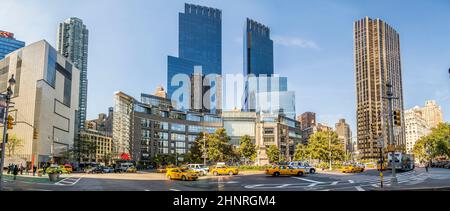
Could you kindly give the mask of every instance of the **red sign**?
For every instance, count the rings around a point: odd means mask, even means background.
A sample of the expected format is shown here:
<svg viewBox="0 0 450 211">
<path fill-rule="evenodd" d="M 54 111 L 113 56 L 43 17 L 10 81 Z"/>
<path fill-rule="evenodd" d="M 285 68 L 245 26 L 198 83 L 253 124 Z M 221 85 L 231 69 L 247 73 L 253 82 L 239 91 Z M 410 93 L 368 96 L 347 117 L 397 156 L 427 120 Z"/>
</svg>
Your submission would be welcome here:
<svg viewBox="0 0 450 211">
<path fill-rule="evenodd" d="M 1 31 L 0 32 L 0 37 L 9 38 L 13 39 L 14 38 L 14 34 L 9 32 Z"/>
<path fill-rule="evenodd" d="M 120 156 L 122 160 L 131 160 L 130 155 L 125 153 L 122 153 L 124 154 L 120 154 L 122 155 Z"/>
</svg>

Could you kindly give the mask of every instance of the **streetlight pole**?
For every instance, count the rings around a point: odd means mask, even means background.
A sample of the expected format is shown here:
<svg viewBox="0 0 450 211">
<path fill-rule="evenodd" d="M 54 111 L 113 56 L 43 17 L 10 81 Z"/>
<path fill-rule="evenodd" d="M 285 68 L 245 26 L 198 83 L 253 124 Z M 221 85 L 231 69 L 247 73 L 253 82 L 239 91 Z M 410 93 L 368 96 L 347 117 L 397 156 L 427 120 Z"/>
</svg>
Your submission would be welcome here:
<svg viewBox="0 0 450 211">
<path fill-rule="evenodd" d="M 332 168 L 332 158 L 331 143 L 331 133 L 329 130 L 328 134 L 329 142 L 329 169 L 331 172 Z"/>
<path fill-rule="evenodd" d="M 204 166 L 206 166 L 206 139 L 205 135 L 206 137 L 206 132 L 203 132 L 203 146 L 204 144 L 203 149 L 203 156 Z"/>
<path fill-rule="evenodd" d="M 3 118 L 4 127 L 3 130 L 2 150 L 2 152 L 0 164 L 0 191 L 4 190 L 3 189 L 3 172 L 5 157 L 5 147 L 7 140 L 7 136 L 8 136 L 7 132 L 8 126 L 8 120 L 7 122 L 9 106 L 11 99 L 12 94 L 13 96 L 12 86 L 14 86 L 16 82 L 14 78 L 14 73 L 8 81 L 9 85 L 7 89 L 7 92 L 5 96 L 6 100 L 5 114 Z"/>
<path fill-rule="evenodd" d="M 387 91 L 387 96 L 383 98 L 388 99 L 388 110 L 389 118 L 388 122 L 389 128 L 389 141 L 392 160 L 392 179 L 391 181 L 392 185 L 397 184 L 396 169 L 396 164 L 395 149 L 392 148 L 395 146 L 394 134 L 393 105 L 393 100 L 398 98 L 393 96 L 392 86 L 391 82 L 386 83 Z"/>
</svg>

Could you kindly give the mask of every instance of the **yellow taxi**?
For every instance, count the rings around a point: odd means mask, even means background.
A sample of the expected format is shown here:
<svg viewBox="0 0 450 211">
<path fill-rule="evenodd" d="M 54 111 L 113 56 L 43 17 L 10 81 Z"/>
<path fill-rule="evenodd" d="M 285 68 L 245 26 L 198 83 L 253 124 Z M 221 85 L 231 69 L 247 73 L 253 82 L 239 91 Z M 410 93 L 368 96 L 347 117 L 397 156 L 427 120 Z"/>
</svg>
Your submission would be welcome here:
<svg viewBox="0 0 450 211">
<path fill-rule="evenodd" d="M 346 165 L 342 166 L 341 171 L 343 173 L 360 173 L 364 172 L 365 168 L 359 165 L 353 164 L 348 164 L 350 165 Z"/>
<path fill-rule="evenodd" d="M 73 172 L 73 169 L 71 165 L 61 165 L 60 168 L 64 171 L 70 174 L 71 173 Z"/>
<path fill-rule="evenodd" d="M 191 181 L 195 181 L 198 179 L 198 175 L 191 171 L 186 169 L 178 168 L 172 168 L 167 170 L 166 177 L 170 180 L 174 180 Z"/>
<path fill-rule="evenodd" d="M 304 169 L 300 169 L 285 165 L 276 165 L 278 166 L 273 166 L 269 168 L 266 169 L 266 174 L 269 175 L 277 177 L 282 175 L 285 176 L 285 175 L 292 176 L 303 176 L 305 173 Z"/>
<path fill-rule="evenodd" d="M 239 172 L 238 168 L 233 167 L 229 167 L 225 165 L 218 165 L 213 168 L 212 167 L 211 171 L 214 176 L 223 175 L 230 175 L 228 176 L 238 175 L 239 173 Z"/>
</svg>

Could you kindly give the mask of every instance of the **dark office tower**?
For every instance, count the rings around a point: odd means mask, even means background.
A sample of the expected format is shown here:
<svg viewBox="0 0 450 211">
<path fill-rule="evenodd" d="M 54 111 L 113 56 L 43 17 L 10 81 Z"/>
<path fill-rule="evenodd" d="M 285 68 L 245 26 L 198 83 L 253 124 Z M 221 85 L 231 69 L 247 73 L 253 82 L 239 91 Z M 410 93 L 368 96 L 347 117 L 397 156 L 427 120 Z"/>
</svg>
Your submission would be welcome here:
<svg viewBox="0 0 450 211">
<path fill-rule="evenodd" d="M 387 84 L 392 83 L 393 93 L 398 99 L 393 100 L 393 111 L 397 111 L 403 114 L 404 107 L 403 102 L 402 77 L 400 50 L 400 40 L 399 35 L 396 30 L 380 19 L 371 19 L 367 17 L 354 23 L 355 65 L 356 74 L 357 102 L 357 129 L 358 149 L 362 159 L 375 159 L 379 158 L 381 149 L 377 142 L 381 139 L 384 140 L 384 146 L 388 145 L 389 129 L 388 99 L 384 98 L 387 94 Z M 393 134 L 396 146 L 405 146 L 405 141 L 404 120 L 401 127 L 396 127 Z"/>
<path fill-rule="evenodd" d="M 168 70 L 167 85 L 168 97 L 172 98 L 173 93 L 181 86 L 171 86 L 172 79 L 178 74 L 183 74 L 190 78 L 194 75 L 194 67 L 198 67 L 201 66 L 203 77 L 212 74 L 222 75 L 222 12 L 217 9 L 189 4 L 185 4 L 185 12 L 179 14 L 179 57 L 168 56 Z M 221 94 L 217 92 L 211 94 L 217 98 L 221 98 Z M 172 101 L 178 102 L 181 99 L 172 99 Z"/>
<path fill-rule="evenodd" d="M 272 76 L 274 73 L 273 41 L 270 38 L 270 30 L 268 27 L 261 24 L 250 19 L 247 19 L 246 24 L 246 30 L 244 36 L 244 77 L 250 74 L 254 74 L 256 76 L 263 75 Z"/>
<path fill-rule="evenodd" d="M 25 46 L 25 43 L 14 38 L 14 34 L 9 32 L 1 31 L 0 29 L 0 60 L 2 59 L 8 54 L 12 52 Z"/>
<path fill-rule="evenodd" d="M 86 121 L 87 103 L 87 94 L 88 84 L 87 73 L 88 51 L 88 36 L 89 32 L 81 19 L 75 18 L 70 18 L 59 24 L 58 32 L 57 45 L 58 52 L 62 55 L 70 60 L 74 64 L 76 68 L 80 70 L 79 102 L 79 117 L 77 121 L 80 130 L 85 128 L 83 123 Z"/>
</svg>

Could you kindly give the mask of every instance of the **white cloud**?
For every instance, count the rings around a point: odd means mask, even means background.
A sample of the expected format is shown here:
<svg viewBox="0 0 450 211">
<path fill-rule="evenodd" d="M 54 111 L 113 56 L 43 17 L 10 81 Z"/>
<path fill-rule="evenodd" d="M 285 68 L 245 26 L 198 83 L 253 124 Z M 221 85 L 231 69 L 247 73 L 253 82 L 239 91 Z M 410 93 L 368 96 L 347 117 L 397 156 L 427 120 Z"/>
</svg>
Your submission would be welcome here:
<svg viewBox="0 0 450 211">
<path fill-rule="evenodd" d="M 313 41 L 302 39 L 304 38 L 296 37 L 291 37 L 281 36 L 275 35 L 277 36 L 273 36 L 273 41 L 274 39 L 275 44 L 282 46 L 288 47 L 292 47 L 308 49 L 313 49 L 318 50 L 320 49 L 317 44 Z"/>
</svg>

